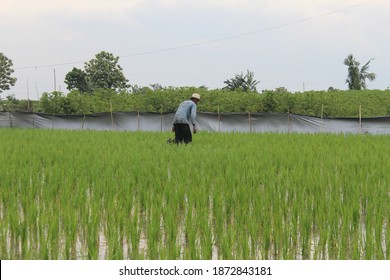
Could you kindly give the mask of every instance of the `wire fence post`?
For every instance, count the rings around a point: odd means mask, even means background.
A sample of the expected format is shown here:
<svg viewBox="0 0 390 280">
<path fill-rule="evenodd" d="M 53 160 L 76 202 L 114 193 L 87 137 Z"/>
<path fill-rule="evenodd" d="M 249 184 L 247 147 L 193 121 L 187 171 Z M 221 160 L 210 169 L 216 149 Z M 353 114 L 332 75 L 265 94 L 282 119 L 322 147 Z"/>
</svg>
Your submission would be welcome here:
<svg viewBox="0 0 390 280">
<path fill-rule="evenodd" d="M 137 111 L 137 129 L 139 132 L 140 128 L 140 113 L 141 112 Z"/>
<path fill-rule="evenodd" d="M 8 112 L 10 124 L 10 128 L 12 129 L 13 128 L 11 114 L 9 110 Z"/>
<path fill-rule="evenodd" d="M 161 108 L 160 115 L 160 130 L 162 133 L 163 129 L 163 113 Z"/>
<path fill-rule="evenodd" d="M 56 109 L 56 101 L 54 101 L 54 105 L 52 113 L 52 126 L 51 128 L 53 131 L 54 127 L 54 116 Z"/>
<path fill-rule="evenodd" d="M 113 115 L 112 102 L 110 98 L 110 112 L 111 118 L 112 130 L 115 130 L 114 121 Z"/>
<path fill-rule="evenodd" d="M 288 111 L 288 133 L 291 133 L 291 122 L 290 111 Z"/>
<path fill-rule="evenodd" d="M 251 118 L 251 114 L 252 113 L 248 112 L 249 124 L 249 131 L 251 134 L 252 130 L 252 125 Z"/>
<path fill-rule="evenodd" d="M 324 106 L 322 103 L 321 110 L 321 132 L 323 132 L 323 116 Z"/>
<path fill-rule="evenodd" d="M 84 129 L 84 125 L 86 116 L 84 112 L 83 116 L 82 125 L 82 131 Z"/>
<path fill-rule="evenodd" d="M 220 132 L 220 109 L 218 104 L 217 111 L 218 125 L 218 132 Z"/>
<path fill-rule="evenodd" d="M 361 108 L 362 110 L 362 105 L 359 105 L 359 133 L 362 133 L 362 112 Z"/>
</svg>

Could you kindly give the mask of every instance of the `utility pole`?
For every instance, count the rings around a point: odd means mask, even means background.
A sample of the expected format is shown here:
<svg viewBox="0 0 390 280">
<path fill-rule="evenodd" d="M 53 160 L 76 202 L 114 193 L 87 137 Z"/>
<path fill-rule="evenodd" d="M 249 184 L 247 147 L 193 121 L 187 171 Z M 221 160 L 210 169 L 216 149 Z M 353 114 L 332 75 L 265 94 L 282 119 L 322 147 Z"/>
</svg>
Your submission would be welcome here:
<svg viewBox="0 0 390 280">
<path fill-rule="evenodd" d="M 30 106 L 29 93 L 29 81 L 27 78 L 27 110 L 29 111 L 30 110 Z"/>
<path fill-rule="evenodd" d="M 35 80 L 35 88 L 38 99 L 39 101 L 40 98 L 38 90 L 37 82 Z"/>
<path fill-rule="evenodd" d="M 56 91 L 56 73 L 55 69 L 53 69 L 54 71 L 54 91 Z"/>
</svg>

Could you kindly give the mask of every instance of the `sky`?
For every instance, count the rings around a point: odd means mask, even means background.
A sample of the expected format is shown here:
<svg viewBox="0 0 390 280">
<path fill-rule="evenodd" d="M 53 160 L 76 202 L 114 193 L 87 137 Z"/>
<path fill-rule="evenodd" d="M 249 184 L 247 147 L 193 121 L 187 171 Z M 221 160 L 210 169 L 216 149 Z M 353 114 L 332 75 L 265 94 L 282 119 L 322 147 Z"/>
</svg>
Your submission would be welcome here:
<svg viewBox="0 0 390 280">
<path fill-rule="evenodd" d="M 0 94 L 1 99 L 13 93 L 17 99 L 39 99 L 42 93 L 57 90 L 68 93 L 64 80 L 66 75 L 74 67 L 84 70 L 84 63 L 94 58 L 97 53 L 105 51 L 119 57 L 119 64 L 131 85 L 146 86 L 157 83 L 165 87 L 204 86 L 210 89 L 223 88 L 225 81 L 239 74 L 251 71 L 258 82 L 257 88 L 259 92 L 284 87 L 293 93 L 311 90 L 326 90 L 330 87 L 347 90 L 347 67 L 342 62 L 351 53 L 362 65 L 371 59 L 369 71 L 377 74 L 376 80 L 368 83 L 368 89 L 387 89 L 390 85 L 390 33 L 387 29 L 390 25 L 390 0 L 139 0 L 0 0 L 0 51 L 13 62 L 14 75 L 18 80 L 14 87 Z"/>
</svg>

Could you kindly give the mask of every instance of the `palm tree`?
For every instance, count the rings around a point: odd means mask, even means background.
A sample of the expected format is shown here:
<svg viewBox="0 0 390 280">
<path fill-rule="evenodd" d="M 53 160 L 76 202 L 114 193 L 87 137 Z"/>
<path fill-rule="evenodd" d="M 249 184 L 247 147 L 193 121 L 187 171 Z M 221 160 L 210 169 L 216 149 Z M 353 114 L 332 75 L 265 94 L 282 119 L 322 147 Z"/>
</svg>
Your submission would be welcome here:
<svg viewBox="0 0 390 280">
<path fill-rule="evenodd" d="M 223 82 L 228 85 L 227 86 L 223 88 L 233 91 L 237 90 L 247 92 L 257 92 L 256 86 L 259 82 L 254 79 L 254 72 L 247 70 L 247 74 L 245 76 L 242 72 L 241 75 L 236 74 L 234 78 L 229 79 Z"/>
<path fill-rule="evenodd" d="M 366 80 L 367 78 L 370 82 L 371 81 L 375 80 L 377 74 L 373 73 L 368 73 L 369 65 L 372 59 L 371 59 L 364 65 L 359 69 L 360 63 L 354 58 L 352 54 L 350 54 L 344 61 L 344 65 L 348 66 L 348 79 L 346 79 L 346 83 L 347 83 L 350 90 L 359 90 L 366 89 L 367 87 Z"/>
<path fill-rule="evenodd" d="M 256 86 L 259 82 L 254 79 L 254 72 L 247 70 L 247 73 L 244 78 L 243 85 L 242 84 L 244 91 L 252 91 L 257 92 Z"/>
<path fill-rule="evenodd" d="M 363 65 L 360 71 L 360 79 L 363 90 L 367 88 L 366 81 L 367 78 L 370 81 L 374 81 L 376 78 L 376 74 L 374 73 L 369 73 L 367 72 L 369 68 L 369 63 L 374 59 L 370 59 L 365 65 Z"/>
</svg>

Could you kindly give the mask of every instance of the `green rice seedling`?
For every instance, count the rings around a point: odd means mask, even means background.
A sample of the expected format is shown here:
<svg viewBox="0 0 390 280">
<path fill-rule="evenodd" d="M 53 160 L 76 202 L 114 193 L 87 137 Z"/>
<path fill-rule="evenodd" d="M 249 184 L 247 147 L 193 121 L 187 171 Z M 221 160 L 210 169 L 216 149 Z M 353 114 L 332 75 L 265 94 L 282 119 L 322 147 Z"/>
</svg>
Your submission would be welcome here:
<svg viewBox="0 0 390 280">
<path fill-rule="evenodd" d="M 189 204 L 188 210 L 186 214 L 184 228 L 185 235 L 184 256 L 185 259 L 199 259 L 199 255 L 198 253 L 196 241 L 197 239 L 197 231 L 192 204 Z"/>
<path fill-rule="evenodd" d="M 205 221 L 198 225 L 199 226 L 199 230 L 201 247 L 201 252 L 200 257 L 201 259 L 210 260 L 213 258 L 213 245 L 214 247 L 213 239 L 213 232 L 210 223 L 206 222 L 208 220 L 203 220 Z"/>
<path fill-rule="evenodd" d="M 134 259 L 138 259 L 139 254 L 139 250 L 141 238 L 142 226 L 139 219 L 143 217 L 138 216 L 140 215 L 140 211 L 138 209 L 135 205 L 128 230 L 130 231 L 131 249 L 131 258 Z"/>
<path fill-rule="evenodd" d="M 167 252 L 166 255 L 166 259 L 178 259 L 180 254 L 180 250 L 178 244 L 178 234 L 179 230 L 178 226 L 179 226 L 178 222 L 180 219 L 177 206 L 173 203 L 171 203 L 171 199 L 167 200 L 161 210 L 163 219 L 163 228 L 165 236 L 164 244 Z"/>
<path fill-rule="evenodd" d="M 87 258 L 95 260 L 98 259 L 99 255 L 99 228 L 100 221 L 98 216 L 92 215 L 90 215 L 92 216 L 88 219 L 86 232 Z"/>
<path fill-rule="evenodd" d="M 147 221 L 147 257 L 150 259 L 159 259 L 159 250 L 161 238 L 160 219 L 160 211 L 158 207 L 151 206 L 150 212 L 146 215 L 148 215 Z"/>
<path fill-rule="evenodd" d="M 168 145 L 164 142 L 169 133 L 143 132 L 33 130 L 4 129 L 0 131 L 5 161 L 0 162 L 0 254 L 3 259 L 259 259 L 389 259 L 389 164 L 386 158 L 390 148 L 387 144 L 390 136 L 376 135 L 284 134 L 198 133 L 191 145 Z"/>
</svg>

